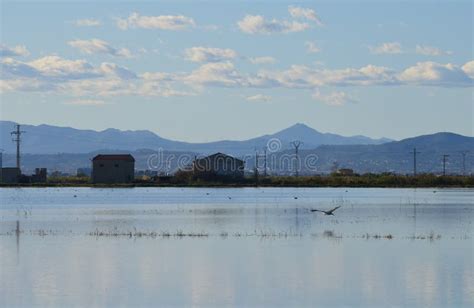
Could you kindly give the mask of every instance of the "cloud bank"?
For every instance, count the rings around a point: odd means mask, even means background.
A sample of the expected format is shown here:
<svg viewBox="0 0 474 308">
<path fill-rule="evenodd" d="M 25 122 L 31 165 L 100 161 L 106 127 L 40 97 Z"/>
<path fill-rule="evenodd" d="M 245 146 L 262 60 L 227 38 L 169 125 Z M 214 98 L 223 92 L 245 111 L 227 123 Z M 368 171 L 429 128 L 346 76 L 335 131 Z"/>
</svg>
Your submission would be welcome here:
<svg viewBox="0 0 474 308">
<path fill-rule="evenodd" d="M 201 63 L 199 67 L 189 72 L 164 72 L 150 71 L 142 73 L 135 72 L 126 67 L 110 62 L 104 62 L 94 65 L 83 59 L 73 60 L 65 59 L 55 55 L 43 57 L 29 61 L 20 61 L 11 57 L 1 58 L 2 73 L 0 80 L 0 88 L 2 92 L 38 92 L 59 93 L 75 96 L 87 95 L 96 97 L 120 95 L 153 96 L 170 96 L 197 95 L 204 87 L 245 88 L 270 88 L 303 89 L 313 91 L 313 98 L 331 105 L 339 105 L 352 100 L 346 93 L 338 91 L 327 94 L 318 93 L 322 87 L 371 86 L 403 86 L 472 87 L 474 80 L 474 61 L 470 61 L 461 66 L 449 63 L 420 62 L 401 70 L 396 70 L 381 66 L 369 65 L 358 68 L 329 69 L 303 65 L 293 65 L 286 69 L 259 69 L 255 72 L 242 72 L 229 60 L 213 62 L 215 54 L 192 54 L 197 62 Z M 225 57 L 234 57 L 233 53 L 224 52 Z M 252 99 L 266 100 L 263 95 Z M 218 51 L 219 58 L 223 55 Z"/>
</svg>

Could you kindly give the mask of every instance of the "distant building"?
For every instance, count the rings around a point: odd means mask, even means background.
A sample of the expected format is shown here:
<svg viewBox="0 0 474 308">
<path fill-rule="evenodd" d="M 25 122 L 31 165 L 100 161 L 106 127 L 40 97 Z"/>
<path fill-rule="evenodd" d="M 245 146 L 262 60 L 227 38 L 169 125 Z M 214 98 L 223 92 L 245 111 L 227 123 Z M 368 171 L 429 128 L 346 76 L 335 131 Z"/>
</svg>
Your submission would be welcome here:
<svg viewBox="0 0 474 308">
<path fill-rule="evenodd" d="M 0 178 L 0 182 L 3 183 L 8 184 L 12 184 L 19 183 L 19 182 L 21 175 L 21 171 L 19 168 L 13 167 L 4 167 L 2 168 L 1 169 Z"/>
<path fill-rule="evenodd" d="M 93 183 L 129 183 L 134 180 L 134 176 L 135 160 L 133 156 L 129 154 L 117 154 L 109 155 L 99 154 L 93 158 L 92 163 L 92 179 Z"/>
<path fill-rule="evenodd" d="M 195 159 L 192 166 L 192 171 L 196 173 L 210 174 L 219 176 L 244 177 L 244 161 L 222 153 L 217 153 L 203 158 Z"/>
<path fill-rule="evenodd" d="M 350 176 L 354 175 L 354 173 L 353 169 L 343 168 L 339 169 L 338 169 L 336 173 L 339 175 L 346 176 Z"/>
<path fill-rule="evenodd" d="M 32 176 L 31 174 L 31 182 L 34 183 L 46 183 L 47 181 L 47 168 L 37 168 L 36 167 L 35 172 Z"/>
</svg>

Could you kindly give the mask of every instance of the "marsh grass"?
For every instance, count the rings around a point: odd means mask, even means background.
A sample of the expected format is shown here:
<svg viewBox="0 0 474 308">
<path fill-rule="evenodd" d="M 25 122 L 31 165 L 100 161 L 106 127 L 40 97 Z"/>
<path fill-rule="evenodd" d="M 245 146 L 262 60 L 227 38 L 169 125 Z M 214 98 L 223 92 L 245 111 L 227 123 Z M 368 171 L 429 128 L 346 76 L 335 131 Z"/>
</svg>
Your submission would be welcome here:
<svg viewBox="0 0 474 308">
<path fill-rule="evenodd" d="M 176 232 L 172 233 L 168 231 L 163 231 L 159 232 L 153 231 L 140 231 L 136 230 L 132 231 L 126 231 L 122 232 L 115 229 L 111 231 L 103 231 L 96 229 L 95 231 L 88 233 L 88 235 L 98 237 L 122 237 L 137 238 L 146 237 L 155 238 L 159 237 L 166 238 L 174 237 L 178 238 L 189 237 L 207 237 L 210 235 L 205 232 L 185 232 L 182 230 L 177 230 Z"/>
<path fill-rule="evenodd" d="M 226 231 L 222 231 L 217 233 L 211 233 L 203 231 L 186 231 L 179 229 L 173 232 L 167 231 L 150 231 L 133 229 L 124 231 L 115 228 L 111 230 L 96 230 L 84 234 L 88 236 L 99 237 L 152 238 L 206 238 L 214 236 L 226 239 L 230 237 L 237 238 L 247 238 L 251 237 L 264 239 L 269 238 L 303 238 L 307 236 L 301 232 L 291 230 L 287 231 L 263 230 L 255 230 L 252 232 L 237 232 L 230 233 Z M 325 230 L 321 233 L 311 233 L 310 237 L 314 238 L 337 239 L 363 239 L 367 240 L 372 239 L 378 240 L 382 239 L 389 240 L 395 239 L 395 235 L 389 234 L 368 233 L 357 235 L 345 235 L 336 233 L 334 230 Z M 55 230 L 40 229 L 34 230 L 22 230 L 18 223 L 15 229 L 0 234 L 0 236 L 14 236 L 27 235 L 44 237 L 48 236 L 63 235 L 67 236 L 78 235 L 76 236 L 85 235 L 82 233 L 75 233 L 71 230 L 62 232 Z M 416 234 L 399 238 L 401 239 L 434 241 L 442 239 L 442 235 L 432 231 L 428 234 Z M 471 236 L 465 234 L 458 237 L 451 236 L 450 239 L 470 240 Z"/>
<path fill-rule="evenodd" d="M 439 240 L 443 237 L 439 234 L 435 234 L 432 230 L 430 233 L 426 235 L 422 234 L 414 235 L 407 237 L 408 239 L 413 240 L 428 240 L 430 241 Z"/>
</svg>

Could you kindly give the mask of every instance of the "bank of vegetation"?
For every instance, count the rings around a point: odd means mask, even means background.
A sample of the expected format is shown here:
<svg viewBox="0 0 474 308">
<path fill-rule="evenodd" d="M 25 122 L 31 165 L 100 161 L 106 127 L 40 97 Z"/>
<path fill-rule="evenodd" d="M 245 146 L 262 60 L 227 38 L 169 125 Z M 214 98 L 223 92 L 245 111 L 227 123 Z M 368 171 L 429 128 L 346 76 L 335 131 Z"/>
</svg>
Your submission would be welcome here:
<svg viewBox="0 0 474 308">
<path fill-rule="evenodd" d="M 330 175 L 301 176 L 297 177 L 293 176 L 278 176 L 234 178 L 214 176 L 199 176 L 183 173 L 179 173 L 174 176 L 159 177 L 151 178 L 140 178 L 129 184 L 93 184 L 88 177 L 49 177 L 47 183 L 25 184 L 3 184 L 2 187 L 115 187 L 256 187 L 254 186 L 263 187 L 385 187 L 389 188 L 420 187 L 474 187 L 474 176 L 469 176 L 451 175 L 443 176 L 432 174 L 421 174 L 416 176 L 408 175 L 386 174 L 371 174 L 344 176 L 334 174 Z"/>
</svg>

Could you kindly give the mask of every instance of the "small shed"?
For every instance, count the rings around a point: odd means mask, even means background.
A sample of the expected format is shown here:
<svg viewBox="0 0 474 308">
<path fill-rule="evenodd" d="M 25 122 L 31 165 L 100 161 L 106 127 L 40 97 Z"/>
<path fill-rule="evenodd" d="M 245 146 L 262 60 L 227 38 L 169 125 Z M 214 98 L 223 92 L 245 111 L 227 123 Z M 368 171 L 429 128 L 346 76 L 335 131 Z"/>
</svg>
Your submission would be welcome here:
<svg viewBox="0 0 474 308">
<path fill-rule="evenodd" d="M 13 167 L 2 167 L 4 168 L 0 168 L 0 181 L 1 183 L 10 184 L 14 184 L 19 182 L 21 175 L 21 171 L 19 168 Z"/>
<path fill-rule="evenodd" d="M 106 184 L 121 183 L 129 183 L 134 180 L 135 160 L 133 156 L 129 154 L 99 154 L 92 159 L 92 179 L 93 183 L 102 183 Z"/>
</svg>

